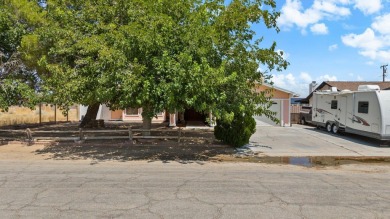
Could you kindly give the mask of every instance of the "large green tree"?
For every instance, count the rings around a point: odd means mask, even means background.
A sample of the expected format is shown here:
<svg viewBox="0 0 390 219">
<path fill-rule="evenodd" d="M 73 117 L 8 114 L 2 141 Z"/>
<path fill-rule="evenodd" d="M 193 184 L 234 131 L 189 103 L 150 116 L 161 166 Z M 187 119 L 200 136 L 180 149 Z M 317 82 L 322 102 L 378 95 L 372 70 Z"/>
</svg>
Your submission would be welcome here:
<svg viewBox="0 0 390 219">
<path fill-rule="evenodd" d="M 270 69 L 280 70 L 288 65 L 275 50 L 276 44 L 272 44 L 270 48 L 260 49 L 261 39 L 255 39 L 255 33 L 251 28 L 252 23 L 263 22 L 266 27 L 277 29 L 276 20 L 279 14 L 273 10 L 276 6 L 273 1 L 233 1 L 227 5 L 222 1 L 198 1 L 194 0 L 176 2 L 168 1 L 131 1 L 128 14 L 132 21 L 129 26 L 133 27 L 127 34 L 130 60 L 142 69 L 131 73 L 129 80 L 121 80 L 123 83 L 116 94 L 119 101 L 112 101 L 113 106 L 124 107 L 128 106 L 143 107 L 143 115 L 145 123 L 150 125 L 150 119 L 157 113 L 165 109 L 172 113 L 176 110 L 182 111 L 187 108 L 194 108 L 198 111 L 211 111 L 220 118 L 233 113 L 260 114 L 273 115 L 268 109 L 269 97 L 264 92 L 260 93 L 253 92 L 255 83 L 260 83 L 268 76 L 258 71 L 260 63 Z"/>
<path fill-rule="evenodd" d="M 99 104 L 106 104 L 113 109 L 130 107 L 142 107 L 145 127 L 150 127 L 151 118 L 159 112 L 166 110 L 170 112 L 192 108 L 198 111 L 212 111 L 215 116 L 228 120 L 239 114 L 252 115 L 256 113 L 271 115 L 267 109 L 268 97 L 263 93 L 253 93 L 255 83 L 260 83 L 267 77 L 266 72 L 258 72 L 259 65 L 263 65 L 270 69 L 282 69 L 288 65 L 275 50 L 276 44 L 264 49 L 260 39 L 255 39 L 256 34 L 251 28 L 252 24 L 262 22 L 268 28 L 277 29 L 276 20 L 279 14 L 275 10 L 276 6 L 274 0 L 233 0 L 227 3 L 221 0 L 182 0 L 174 2 L 170 0 L 66 0 L 48 0 L 44 8 L 36 9 L 44 14 L 44 21 L 39 23 L 34 30 L 23 37 L 21 49 L 24 61 L 28 66 L 35 67 L 42 82 L 41 89 L 45 94 L 50 94 L 51 101 L 65 107 L 77 102 L 89 106 L 86 119 L 82 124 L 95 117 Z M 19 2 L 32 3 L 27 0 Z"/>
</svg>

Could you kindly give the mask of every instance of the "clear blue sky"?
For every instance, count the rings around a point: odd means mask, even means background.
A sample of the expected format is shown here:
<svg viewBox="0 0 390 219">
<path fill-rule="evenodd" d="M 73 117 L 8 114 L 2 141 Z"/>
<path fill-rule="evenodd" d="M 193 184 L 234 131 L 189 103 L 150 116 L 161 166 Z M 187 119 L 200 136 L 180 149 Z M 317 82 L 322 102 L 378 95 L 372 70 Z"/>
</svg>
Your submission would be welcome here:
<svg viewBox="0 0 390 219">
<path fill-rule="evenodd" d="M 285 58 L 291 63 L 287 70 L 280 72 L 271 72 L 275 85 L 295 92 L 304 97 L 308 96 L 309 84 L 312 80 L 320 83 L 328 80 L 351 81 L 382 81 L 382 72 L 381 65 L 390 63 L 390 0 L 277 0 L 277 10 L 281 12 L 281 16 L 278 20 L 279 32 L 267 30 L 261 24 L 253 27 L 259 36 L 265 36 L 264 46 L 269 46 L 272 41 L 276 41 L 278 49 L 284 51 Z M 390 81 L 390 65 L 389 68 L 389 76 L 385 79 Z"/>
</svg>

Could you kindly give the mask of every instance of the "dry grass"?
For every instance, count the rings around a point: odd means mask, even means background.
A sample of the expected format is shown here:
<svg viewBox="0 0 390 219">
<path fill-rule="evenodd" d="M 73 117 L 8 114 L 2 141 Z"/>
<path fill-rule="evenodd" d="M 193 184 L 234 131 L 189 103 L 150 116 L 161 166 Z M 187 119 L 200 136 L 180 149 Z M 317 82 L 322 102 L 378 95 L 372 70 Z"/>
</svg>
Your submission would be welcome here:
<svg viewBox="0 0 390 219">
<path fill-rule="evenodd" d="M 38 105 L 34 110 L 24 107 L 13 106 L 9 108 L 8 112 L 0 112 L 0 127 L 4 126 L 39 123 L 39 109 Z M 56 119 L 55 117 L 55 113 L 54 111 L 55 107 L 50 105 L 42 105 L 41 110 L 41 122 L 67 121 L 67 117 L 63 115 L 61 110 L 57 109 L 56 112 Z M 68 121 L 79 121 L 78 114 L 78 109 L 79 108 L 75 107 L 70 109 L 68 119 Z"/>
</svg>

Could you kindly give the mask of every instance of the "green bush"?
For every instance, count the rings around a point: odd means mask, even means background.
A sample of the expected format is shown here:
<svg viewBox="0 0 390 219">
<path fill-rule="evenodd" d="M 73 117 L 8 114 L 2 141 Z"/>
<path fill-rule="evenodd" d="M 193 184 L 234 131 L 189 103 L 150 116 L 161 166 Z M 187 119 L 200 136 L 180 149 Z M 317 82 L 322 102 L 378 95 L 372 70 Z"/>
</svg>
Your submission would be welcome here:
<svg viewBox="0 0 390 219">
<path fill-rule="evenodd" d="M 225 120 L 217 120 L 216 126 L 214 130 L 214 134 L 216 138 L 226 143 L 235 147 L 240 147 L 248 143 L 251 135 L 255 133 L 256 129 L 256 123 L 254 119 L 251 115 L 245 115 L 235 114 L 233 120 L 229 122 Z"/>
</svg>

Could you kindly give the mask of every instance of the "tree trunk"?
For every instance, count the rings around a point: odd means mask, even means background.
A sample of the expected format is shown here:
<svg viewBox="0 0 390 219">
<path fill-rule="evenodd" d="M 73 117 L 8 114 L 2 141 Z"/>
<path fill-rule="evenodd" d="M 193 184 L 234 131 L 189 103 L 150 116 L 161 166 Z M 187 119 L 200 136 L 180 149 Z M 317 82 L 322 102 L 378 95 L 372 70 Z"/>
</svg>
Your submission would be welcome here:
<svg viewBox="0 0 390 219">
<path fill-rule="evenodd" d="M 151 118 L 147 116 L 143 115 L 142 118 L 143 116 L 143 129 L 148 130 L 152 129 L 151 128 L 151 124 L 152 118 Z M 143 136 L 150 136 L 151 132 L 149 131 L 145 131 L 144 133 L 143 131 Z"/>
<path fill-rule="evenodd" d="M 96 104 L 89 105 L 87 111 L 86 115 L 84 117 L 79 126 L 80 128 L 89 127 L 97 127 L 96 117 L 99 109 L 100 105 L 99 103 L 94 103 Z"/>
</svg>

